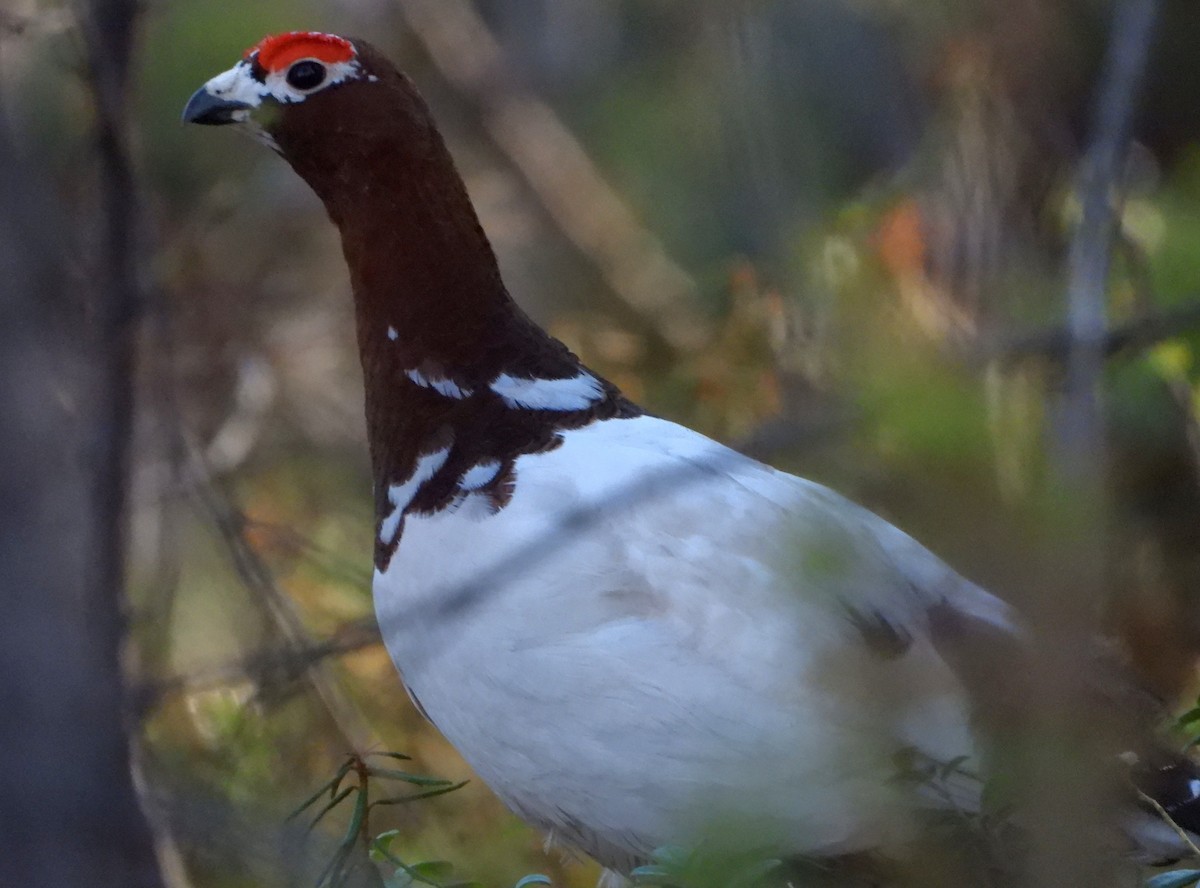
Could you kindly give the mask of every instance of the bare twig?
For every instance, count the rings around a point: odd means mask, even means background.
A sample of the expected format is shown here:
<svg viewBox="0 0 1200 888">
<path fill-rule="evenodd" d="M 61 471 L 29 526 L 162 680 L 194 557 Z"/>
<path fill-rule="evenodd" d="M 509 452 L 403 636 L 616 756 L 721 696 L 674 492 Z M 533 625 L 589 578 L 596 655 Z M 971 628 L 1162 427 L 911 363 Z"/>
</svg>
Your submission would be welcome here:
<svg viewBox="0 0 1200 888">
<path fill-rule="evenodd" d="M 310 658 L 305 654 L 313 649 L 313 642 L 295 611 L 294 604 L 278 587 L 271 571 L 245 537 L 246 520 L 241 512 L 209 482 L 201 480 L 193 490 L 200 505 L 213 522 L 230 554 L 234 567 L 243 583 L 252 594 L 253 603 L 262 608 L 281 638 L 286 662 L 298 664 L 301 673 L 329 713 L 351 749 L 364 750 L 378 745 L 375 734 L 343 692 L 324 657 Z M 202 466 L 202 458 L 193 452 L 192 460 Z M 199 478 L 206 479 L 210 474 L 201 467 Z"/>
<path fill-rule="evenodd" d="M 1031 620 L 1051 642 L 1036 646 L 1033 667 L 1042 678 L 1028 728 L 1047 751 L 1031 760 L 1027 780 L 1038 792 L 1026 802 L 1032 839 L 1028 876 L 1032 884 L 1085 884 L 1106 876 L 1094 838 L 1106 829 L 1105 737 L 1120 728 L 1111 718 L 1099 717 L 1085 702 L 1090 663 L 1088 654 L 1107 583 L 1104 567 L 1107 506 L 1105 440 L 1100 391 L 1107 337 L 1107 286 L 1117 217 L 1113 199 L 1120 193 L 1134 107 L 1147 57 L 1159 0 L 1117 0 L 1108 50 L 1100 81 L 1091 134 L 1077 189 L 1083 214 L 1072 240 L 1068 261 L 1066 375 L 1056 408 L 1053 458 L 1064 493 L 1064 526 L 1070 526 L 1069 544 L 1054 554 L 1060 575 L 1071 580 L 1057 583 L 1051 596 L 1042 597 L 1029 608 Z M 1089 723 L 1088 739 L 1080 740 L 1078 725 Z"/>
<path fill-rule="evenodd" d="M 548 212 L 571 241 L 595 263 L 614 294 L 651 323 L 668 344 L 683 351 L 694 350 L 706 340 L 707 328 L 695 307 L 695 284 L 689 274 L 670 258 L 662 244 L 640 224 L 611 186 L 606 182 L 581 145 L 545 103 L 512 83 L 501 47 L 468 0 L 406 0 L 398 5 L 402 17 L 426 48 L 441 74 L 479 106 L 487 132 L 522 174 Z"/>
<path fill-rule="evenodd" d="M 153 568 L 146 586 L 152 593 L 141 604 L 135 616 L 137 630 L 136 665 L 131 672 L 139 682 L 146 675 L 158 675 L 166 671 L 172 632 L 172 619 L 181 581 L 180 496 L 187 455 L 179 406 L 171 302 L 155 292 L 146 326 L 148 335 L 145 356 L 150 363 L 146 399 L 155 430 L 152 458 L 142 457 L 132 475 L 129 495 L 133 530 L 131 544 L 135 559 L 140 552 L 150 552 Z M 148 461 L 153 465 L 149 471 L 143 463 Z"/>
<path fill-rule="evenodd" d="M 279 650 L 257 651 L 250 655 L 231 662 L 201 669 L 147 684 L 140 692 L 141 704 L 146 710 L 155 707 L 165 698 L 176 693 L 205 691 L 248 682 L 260 687 L 271 687 L 297 680 L 322 660 L 355 652 L 383 643 L 374 617 L 348 623 L 340 627 L 329 637 L 304 646 L 292 646 Z"/>
<path fill-rule="evenodd" d="M 211 473 L 209 480 L 232 473 L 252 454 L 265 428 L 270 408 L 274 405 L 277 394 L 275 375 L 268 361 L 261 354 L 249 353 L 238 360 L 235 390 L 230 410 L 206 444 L 196 445 L 203 454 L 203 463 L 187 463 L 177 451 L 186 449 L 175 401 L 175 383 L 169 379 L 172 370 L 170 364 L 173 346 L 164 321 L 156 325 L 160 350 L 165 354 L 164 367 L 153 376 L 160 389 L 159 402 L 165 414 L 163 421 L 168 437 L 178 439 L 169 441 L 165 458 L 139 465 L 135 473 L 133 488 L 137 505 L 153 504 L 181 487 L 187 488 L 201 482 L 200 471 Z"/>
<path fill-rule="evenodd" d="M 269 539 L 291 554 L 303 555 L 309 564 L 318 570 L 326 577 L 364 588 L 369 588 L 372 580 L 372 571 L 368 565 L 331 551 L 292 527 L 261 521 L 245 515 L 245 528 Z"/>
<path fill-rule="evenodd" d="M 1139 93 L 1161 0 L 1124 0 L 1117 4 L 1108 53 L 1096 105 L 1092 139 L 1085 156 L 1079 189 L 1082 217 L 1071 243 L 1067 297 L 1070 346 L 1066 389 L 1059 424 L 1060 463 L 1068 477 L 1097 477 L 1101 466 L 1102 426 L 1097 386 L 1103 365 L 1103 345 L 1106 335 L 1106 298 L 1110 258 L 1116 223 L 1113 200 L 1119 196 L 1135 103 Z"/>
<path fill-rule="evenodd" d="M 1194 302 L 1106 329 L 1097 346 L 1102 357 L 1107 358 L 1121 353 L 1147 349 L 1167 339 L 1200 329 L 1200 302 Z M 985 345 L 971 356 L 971 360 L 981 363 L 996 361 L 1012 363 L 1029 358 L 1039 358 L 1060 362 L 1068 361 L 1072 345 L 1072 334 L 1068 327 L 1062 326 L 1017 334 Z"/>
<path fill-rule="evenodd" d="M 1173 829 L 1184 844 L 1196 858 L 1200 860 L 1200 848 L 1195 843 L 1192 838 L 1171 816 L 1158 801 L 1140 789 L 1135 787 L 1138 797 L 1142 802 L 1150 807 Z"/>
</svg>

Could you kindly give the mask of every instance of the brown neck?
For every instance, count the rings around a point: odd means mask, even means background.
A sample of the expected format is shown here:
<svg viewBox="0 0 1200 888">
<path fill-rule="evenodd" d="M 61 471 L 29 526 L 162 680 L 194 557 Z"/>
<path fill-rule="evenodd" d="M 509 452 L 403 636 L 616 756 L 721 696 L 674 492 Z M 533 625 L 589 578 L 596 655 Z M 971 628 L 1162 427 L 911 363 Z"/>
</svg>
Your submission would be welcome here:
<svg viewBox="0 0 1200 888">
<path fill-rule="evenodd" d="M 412 84 L 368 49 L 364 57 L 378 81 L 349 83 L 285 109 L 272 132 L 283 155 L 319 195 L 340 232 L 355 299 L 358 338 L 366 391 L 366 413 L 380 519 L 388 513 L 387 489 L 408 479 L 421 455 L 448 447 L 451 453 L 439 475 L 423 485 L 412 506 L 427 509 L 443 508 L 457 496 L 453 481 L 474 465 L 496 462 L 506 467 L 494 486 L 498 509 L 512 492 L 515 458 L 558 445 L 558 432 L 609 417 L 637 413 L 612 385 L 596 378 L 602 395 L 575 410 L 516 409 L 490 387 L 503 374 L 525 380 L 565 380 L 585 372 L 573 354 L 531 322 L 512 301 L 502 283 L 496 261 L 446 147 Z M 434 380 L 457 394 L 437 390 Z M 414 373 L 427 384 L 414 383 Z"/>
<path fill-rule="evenodd" d="M 435 151 L 418 163 L 401 164 L 375 163 L 369 169 L 355 168 L 325 196 L 330 215 L 340 230 L 359 320 L 359 340 L 366 361 L 369 352 L 381 351 L 416 366 L 424 359 L 466 368 L 479 355 L 497 320 L 505 318 L 515 308 L 501 280 L 496 260 L 450 159 L 439 139 Z"/>
<path fill-rule="evenodd" d="M 476 356 L 494 318 L 514 309 L 500 277 L 496 260 L 452 160 L 423 103 L 407 79 L 394 73 L 384 83 L 352 83 L 342 86 L 322 108 L 319 95 L 289 111 L 276 134 L 282 153 L 321 198 L 340 233 L 359 315 L 360 345 L 396 354 L 457 364 Z M 395 341 L 385 338 L 389 325 L 401 335 Z"/>
</svg>

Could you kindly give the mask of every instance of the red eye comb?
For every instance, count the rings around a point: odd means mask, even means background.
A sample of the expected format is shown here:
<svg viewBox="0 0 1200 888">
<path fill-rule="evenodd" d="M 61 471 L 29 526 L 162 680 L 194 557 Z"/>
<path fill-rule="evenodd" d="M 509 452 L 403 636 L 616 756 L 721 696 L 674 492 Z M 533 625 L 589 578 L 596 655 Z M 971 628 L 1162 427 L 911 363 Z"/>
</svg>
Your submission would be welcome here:
<svg viewBox="0 0 1200 888">
<path fill-rule="evenodd" d="M 247 59 L 256 54 L 259 66 L 267 71 L 279 71 L 304 58 L 314 58 L 329 64 L 351 61 L 357 53 L 349 41 L 332 34 L 296 31 L 266 37 L 243 54 Z"/>
</svg>

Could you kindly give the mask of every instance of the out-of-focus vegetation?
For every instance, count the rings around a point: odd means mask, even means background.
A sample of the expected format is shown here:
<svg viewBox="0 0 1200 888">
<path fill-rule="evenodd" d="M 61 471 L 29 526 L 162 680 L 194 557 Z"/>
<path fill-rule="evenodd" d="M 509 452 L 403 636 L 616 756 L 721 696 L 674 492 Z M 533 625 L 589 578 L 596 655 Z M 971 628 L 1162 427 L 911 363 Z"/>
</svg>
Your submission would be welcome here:
<svg viewBox="0 0 1200 888">
<path fill-rule="evenodd" d="M 129 673 L 135 691 L 137 756 L 170 884 L 219 887 L 315 881 L 345 824 L 330 829 L 327 846 L 300 852 L 284 818 L 352 752 L 401 750 L 420 772 L 468 780 L 468 768 L 412 708 L 370 626 L 371 496 L 348 287 L 336 235 L 316 200 L 278 157 L 229 131 L 185 131 L 178 115 L 189 94 L 266 33 L 302 28 L 368 36 L 412 74 L 434 108 L 518 300 L 585 359 L 649 408 L 847 493 L 906 529 L 972 578 L 1022 607 L 1051 634 L 1102 627 L 1121 640 L 1150 686 L 1170 700 L 1195 690 L 1200 620 L 1200 75 L 1194 61 L 1200 14 L 1193 0 L 1164 2 L 1116 202 L 1105 361 L 1098 388 L 1103 420 L 1086 461 L 1064 444 L 1067 254 L 1082 211 L 1077 183 L 1095 116 L 1114 4 L 1103 0 L 476 0 L 439 3 L 398 0 L 218 0 L 147 5 L 138 42 L 134 138 L 150 299 L 142 321 L 132 498 Z M 13 0 L 0 14 L 0 108 L 19 154 L 38 169 L 64 207 L 83 218 L 96 201 L 97 173 L 88 136 L 92 118 L 71 10 L 49 2 Z M 476 781 L 437 799 L 371 811 L 370 835 L 395 830 L 405 860 L 451 859 L 465 876 L 498 886 L 544 871 L 560 886 L 593 885 L 596 867 L 551 853 Z M 459 53 L 501 52 L 498 86 L 544 104 L 556 126 L 544 139 L 576 139 L 599 182 L 632 212 L 592 241 L 571 229 L 569 206 L 593 193 L 579 180 L 513 151 L 523 134 L 504 133 L 481 93 L 455 74 L 443 37 L 473 14 Z M 635 281 L 640 253 L 605 253 L 607 238 L 659 251 L 681 296 L 667 313 L 647 313 Z M 1086 720 L 1050 687 L 1045 705 Z M 1048 748 L 1066 757 L 1073 738 L 1052 733 Z M 91 232 L 75 229 L 69 247 L 86 254 Z M 1054 799 L 1047 810 L 1069 820 L 1071 803 Z"/>
</svg>

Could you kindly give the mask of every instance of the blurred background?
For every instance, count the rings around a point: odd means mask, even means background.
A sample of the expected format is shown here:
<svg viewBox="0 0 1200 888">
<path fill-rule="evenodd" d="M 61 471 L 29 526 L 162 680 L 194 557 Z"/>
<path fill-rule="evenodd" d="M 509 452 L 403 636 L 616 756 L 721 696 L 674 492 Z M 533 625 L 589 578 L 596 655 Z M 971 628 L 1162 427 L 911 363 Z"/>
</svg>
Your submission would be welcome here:
<svg viewBox="0 0 1200 888">
<path fill-rule="evenodd" d="M 369 588 L 373 514 L 348 283 L 335 232 L 318 201 L 277 156 L 230 130 L 183 128 L 178 117 L 190 93 L 266 34 L 304 28 L 370 38 L 411 74 L 435 111 L 519 303 L 646 408 L 844 492 L 909 531 L 966 575 L 1025 609 L 1050 636 L 1071 640 L 1102 628 L 1155 693 L 1173 704 L 1195 696 L 1200 634 L 1200 223 L 1200 9 L 1193 0 L 297 0 L 60 3 L 8 0 L 0 8 L 0 405 L 1 589 L 0 674 L 9 689 L 1 731 L 7 841 L 31 848 L 51 831 L 56 864 L 85 858 L 97 814 L 116 830 L 141 798 L 151 829 L 120 853 L 131 861 L 151 842 L 168 886 L 313 884 L 346 819 L 331 814 L 328 839 L 301 844 L 283 819 L 354 751 L 393 750 L 413 756 L 412 770 L 463 781 L 470 770 L 412 708 L 374 631 Z M 407 860 L 450 859 L 464 876 L 500 886 L 536 870 L 569 887 L 595 884 L 595 866 L 561 858 L 474 782 L 441 798 L 372 812 L 371 831 L 398 828 Z M 1071 730 L 1088 719 L 1053 670 L 1039 706 Z M 137 787 L 118 787 L 132 760 Z"/>
</svg>

